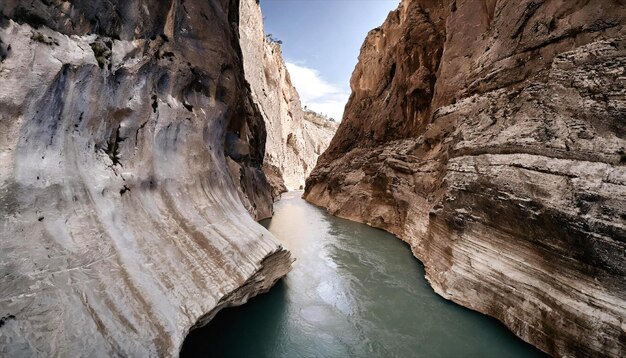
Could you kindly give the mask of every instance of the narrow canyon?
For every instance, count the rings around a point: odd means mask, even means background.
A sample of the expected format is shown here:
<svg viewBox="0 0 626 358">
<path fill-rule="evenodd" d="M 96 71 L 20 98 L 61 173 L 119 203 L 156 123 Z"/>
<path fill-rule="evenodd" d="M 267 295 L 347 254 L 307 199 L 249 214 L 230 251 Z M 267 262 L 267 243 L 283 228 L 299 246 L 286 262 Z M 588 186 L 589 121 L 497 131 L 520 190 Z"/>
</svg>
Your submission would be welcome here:
<svg viewBox="0 0 626 358">
<path fill-rule="evenodd" d="M 312 111 L 303 109 L 297 92 L 292 83 L 283 59 L 280 45 L 267 37 L 264 30 L 261 10 L 257 0 L 241 0 L 240 23 L 240 38 L 243 54 L 245 76 L 251 87 L 253 100 L 257 104 L 266 123 L 267 133 L 265 157 L 262 168 L 269 182 L 275 199 L 288 190 L 303 189 L 305 180 L 313 169 L 319 156 L 328 146 L 337 129 L 337 125 Z"/>
<path fill-rule="evenodd" d="M 296 210 L 303 225 L 282 217 L 284 227 L 307 230 L 308 248 L 327 249 L 321 237 L 358 232 L 363 235 L 359 254 L 383 250 L 375 232 L 360 224 L 333 229 L 304 222 L 312 217 L 331 222 L 298 196 L 336 216 L 384 230 L 407 242 L 413 255 L 425 265 L 423 275 L 438 296 L 497 319 L 522 340 L 553 356 L 626 356 L 626 2 L 622 0 L 444 0 L 402 0 L 381 26 L 368 32 L 350 83 L 352 93 L 340 125 L 303 107 L 284 60 L 280 43 L 266 35 L 259 0 L 4 0 L 0 2 L 0 356 L 178 356 L 189 333 L 209 323 L 224 308 L 243 305 L 287 277 L 301 254 L 332 275 L 330 266 L 311 250 L 289 250 L 295 239 L 275 236 L 257 222 L 273 217 L 275 203 L 292 190 L 279 208 Z M 391 255 L 402 255 L 402 247 L 392 246 Z M 389 263 L 389 272 L 402 269 L 397 262 Z"/>
<path fill-rule="evenodd" d="M 303 111 L 296 112 L 299 101 L 281 63 L 279 50 L 264 42 L 259 22 L 247 23 L 252 38 L 242 40 L 247 58 L 243 56 L 239 38 L 239 1 L 2 1 L 0 29 L 0 168 L 0 255 L 0 356 L 33 356 L 53 354 L 59 356 L 176 356 L 189 329 L 207 322 L 222 307 L 242 304 L 254 295 L 265 291 L 289 271 L 293 258 L 271 234 L 254 222 L 272 215 L 272 204 L 284 181 L 292 187 L 304 185 L 304 176 L 313 168 L 316 154 L 327 146 L 335 127 L 320 120 L 306 121 Z M 264 66 L 268 84 L 243 73 Z M 243 3 L 243 10 L 261 16 L 255 4 Z M 291 122 L 281 123 L 285 111 L 294 111 Z M 258 92 L 267 90 L 273 99 L 265 103 Z"/>
</svg>

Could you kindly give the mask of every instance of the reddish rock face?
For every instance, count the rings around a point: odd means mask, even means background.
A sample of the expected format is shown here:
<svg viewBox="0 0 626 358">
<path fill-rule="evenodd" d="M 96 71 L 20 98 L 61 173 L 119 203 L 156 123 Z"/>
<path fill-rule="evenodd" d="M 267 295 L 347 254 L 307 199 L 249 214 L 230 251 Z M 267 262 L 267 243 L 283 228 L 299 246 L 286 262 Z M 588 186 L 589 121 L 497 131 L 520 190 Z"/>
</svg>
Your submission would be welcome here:
<svg viewBox="0 0 626 358">
<path fill-rule="evenodd" d="M 371 30 L 362 47 L 358 65 L 353 74 L 351 81 L 352 95 L 347 105 L 343 122 L 326 155 L 330 158 L 349 151 L 356 147 L 371 146 L 392 140 L 413 137 L 426 125 L 431 112 L 431 102 L 435 91 L 436 75 L 440 64 L 445 38 L 445 20 L 448 10 L 448 6 L 439 1 L 424 1 L 422 2 L 404 2 L 400 9 L 390 13 L 383 27 Z"/>
<path fill-rule="evenodd" d="M 372 31 L 366 40 L 351 82 L 353 91 L 342 125 L 308 180 L 305 195 L 309 201 L 328 208 L 334 214 L 388 230 L 409 243 L 415 255 L 424 262 L 429 280 L 439 295 L 499 319 L 522 338 L 553 355 L 590 355 L 623 356 L 626 351 L 626 194 L 626 4 L 622 1 L 435 1 L 404 0 L 380 28 Z"/>
</svg>

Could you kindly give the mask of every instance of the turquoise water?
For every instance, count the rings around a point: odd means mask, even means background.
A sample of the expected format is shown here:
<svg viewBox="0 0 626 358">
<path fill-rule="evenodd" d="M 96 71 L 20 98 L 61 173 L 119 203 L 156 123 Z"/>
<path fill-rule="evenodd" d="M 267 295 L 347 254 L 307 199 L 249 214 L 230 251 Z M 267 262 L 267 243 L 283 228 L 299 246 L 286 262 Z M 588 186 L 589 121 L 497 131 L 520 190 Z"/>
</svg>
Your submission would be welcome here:
<svg viewBox="0 0 626 358">
<path fill-rule="evenodd" d="M 425 279 L 423 266 L 412 255 L 408 246 L 390 234 L 370 227 L 331 216 L 321 209 L 309 204 L 300 198 L 301 192 L 289 192 L 276 205 L 274 218 L 262 222 L 297 258 L 293 270 L 268 293 L 257 297 L 244 306 L 222 310 L 207 327 L 192 332 L 185 342 L 181 353 L 182 357 L 498 357 L 541 357 L 542 353 L 520 340 L 495 320 L 447 301 L 435 294 Z"/>
</svg>

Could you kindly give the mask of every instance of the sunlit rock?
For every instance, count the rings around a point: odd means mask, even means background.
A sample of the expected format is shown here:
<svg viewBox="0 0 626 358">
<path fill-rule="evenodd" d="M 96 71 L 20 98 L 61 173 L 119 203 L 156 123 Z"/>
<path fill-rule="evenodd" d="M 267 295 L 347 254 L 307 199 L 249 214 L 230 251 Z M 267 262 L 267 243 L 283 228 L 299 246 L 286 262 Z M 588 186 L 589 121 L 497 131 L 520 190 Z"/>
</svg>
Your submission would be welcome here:
<svg viewBox="0 0 626 358">
<path fill-rule="evenodd" d="M 622 1 L 448 1 L 404 0 L 381 27 L 369 32 L 351 81 L 353 93 L 338 133 L 307 181 L 306 198 L 337 215 L 382 228 L 409 242 L 415 255 L 425 263 L 427 278 L 439 295 L 502 320 L 516 335 L 555 356 L 624 356 L 626 352 L 626 164 L 626 77 L 626 8 Z"/>
<path fill-rule="evenodd" d="M 205 323 L 223 306 L 243 304 L 249 297 L 266 290 L 290 269 L 291 258 L 273 236 L 252 219 L 271 216 L 272 197 L 261 168 L 265 154 L 265 124 L 246 87 L 237 30 L 238 1 L 9 1 L 1 2 L 0 41 L 0 356 L 176 356 L 187 333 L 194 325 Z"/>
<path fill-rule="evenodd" d="M 287 190 L 303 189 L 305 179 L 313 169 L 319 156 L 328 146 L 337 128 L 336 124 L 311 111 L 303 111 L 298 93 L 292 83 L 283 59 L 280 44 L 265 36 L 261 12 L 257 0 L 241 0 L 240 32 L 246 80 L 250 83 L 253 101 L 258 104 L 266 124 L 267 132 L 266 151 L 263 169 L 272 187 L 274 199 Z"/>
</svg>

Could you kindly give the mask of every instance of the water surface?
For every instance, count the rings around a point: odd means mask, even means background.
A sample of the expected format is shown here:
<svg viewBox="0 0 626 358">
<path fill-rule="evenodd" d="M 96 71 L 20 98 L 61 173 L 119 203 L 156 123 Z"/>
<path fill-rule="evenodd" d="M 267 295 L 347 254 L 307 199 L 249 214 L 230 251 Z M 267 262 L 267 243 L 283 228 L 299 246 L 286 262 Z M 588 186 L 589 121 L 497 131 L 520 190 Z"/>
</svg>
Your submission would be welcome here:
<svg viewBox="0 0 626 358">
<path fill-rule="evenodd" d="M 293 270 L 267 294 L 256 297 L 244 306 L 222 310 L 207 327 L 192 332 L 185 343 L 180 356 L 227 357 L 541 357 L 541 353 L 515 336 L 496 320 L 449 302 L 435 294 L 425 279 L 423 266 L 412 255 L 408 246 L 390 234 L 367 226 L 334 217 L 301 199 L 302 192 L 289 192 L 275 205 L 275 218 L 262 222 L 297 258 Z"/>
</svg>

